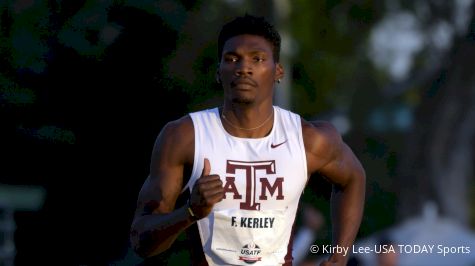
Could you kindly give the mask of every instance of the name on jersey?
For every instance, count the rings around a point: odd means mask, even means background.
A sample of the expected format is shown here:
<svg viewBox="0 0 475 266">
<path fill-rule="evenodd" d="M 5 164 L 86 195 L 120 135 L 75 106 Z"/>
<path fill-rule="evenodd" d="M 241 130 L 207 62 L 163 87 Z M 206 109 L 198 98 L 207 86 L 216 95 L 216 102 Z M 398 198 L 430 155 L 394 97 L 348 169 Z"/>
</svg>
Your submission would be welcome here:
<svg viewBox="0 0 475 266">
<path fill-rule="evenodd" d="M 275 219 L 276 218 L 272 217 L 257 218 L 251 217 L 241 217 L 231 216 L 231 226 L 235 227 L 250 228 L 273 228 L 273 224 Z"/>
</svg>

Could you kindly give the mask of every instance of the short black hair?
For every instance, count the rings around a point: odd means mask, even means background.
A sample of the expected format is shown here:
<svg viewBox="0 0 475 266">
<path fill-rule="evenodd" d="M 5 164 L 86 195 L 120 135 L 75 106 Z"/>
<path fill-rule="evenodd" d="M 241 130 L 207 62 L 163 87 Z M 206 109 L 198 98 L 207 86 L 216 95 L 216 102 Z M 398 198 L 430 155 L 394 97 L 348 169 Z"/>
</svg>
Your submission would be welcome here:
<svg viewBox="0 0 475 266">
<path fill-rule="evenodd" d="M 238 35 L 242 35 L 246 34 L 255 35 L 262 37 L 271 43 L 273 47 L 273 57 L 275 62 L 279 62 L 280 56 L 281 39 L 280 35 L 274 27 L 263 17 L 259 17 L 247 14 L 246 13 L 243 17 L 238 17 L 224 25 L 221 30 L 219 34 L 218 41 L 218 56 L 219 62 L 221 59 L 224 45 L 227 40 Z"/>
</svg>

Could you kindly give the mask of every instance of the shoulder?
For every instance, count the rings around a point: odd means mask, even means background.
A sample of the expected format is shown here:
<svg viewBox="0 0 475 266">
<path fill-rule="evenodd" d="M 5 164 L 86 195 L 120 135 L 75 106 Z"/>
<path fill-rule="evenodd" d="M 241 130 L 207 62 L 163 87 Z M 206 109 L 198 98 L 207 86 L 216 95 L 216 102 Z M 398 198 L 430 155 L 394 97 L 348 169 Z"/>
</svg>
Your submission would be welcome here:
<svg viewBox="0 0 475 266">
<path fill-rule="evenodd" d="M 302 119 L 302 131 L 306 149 L 309 148 L 311 151 L 322 146 L 338 144 L 342 142 L 342 139 L 340 134 L 337 130 L 330 122 L 324 121 L 306 121 Z"/>
<path fill-rule="evenodd" d="M 169 137 L 176 137 L 175 133 L 176 134 L 180 134 L 178 135 L 184 134 L 193 133 L 194 128 L 192 119 L 191 119 L 190 115 L 186 115 L 178 119 L 168 122 L 162 129 L 162 133 L 164 133 L 168 135 L 172 135 Z"/>
<path fill-rule="evenodd" d="M 189 161 L 191 159 L 194 152 L 194 128 L 192 120 L 188 114 L 178 119 L 168 122 L 162 129 L 156 141 L 154 150 L 157 152 L 161 150 L 162 151 L 166 151 L 171 157 L 174 154 L 178 154 L 183 159 L 179 160 Z"/>
<path fill-rule="evenodd" d="M 312 172 L 317 170 L 333 159 L 341 152 L 344 144 L 340 134 L 334 126 L 330 122 L 324 121 L 306 121 L 302 119 L 302 133 L 310 171 Z"/>
<path fill-rule="evenodd" d="M 179 119 L 168 122 L 162 129 L 155 144 L 155 149 L 162 150 L 166 148 L 165 150 L 174 154 L 178 153 L 180 157 L 184 155 L 185 162 L 192 162 L 194 156 L 195 138 L 195 126 L 201 123 L 204 123 L 212 117 L 216 115 L 216 108 L 211 109 L 205 109 L 200 111 L 192 112 L 179 118 Z"/>
</svg>

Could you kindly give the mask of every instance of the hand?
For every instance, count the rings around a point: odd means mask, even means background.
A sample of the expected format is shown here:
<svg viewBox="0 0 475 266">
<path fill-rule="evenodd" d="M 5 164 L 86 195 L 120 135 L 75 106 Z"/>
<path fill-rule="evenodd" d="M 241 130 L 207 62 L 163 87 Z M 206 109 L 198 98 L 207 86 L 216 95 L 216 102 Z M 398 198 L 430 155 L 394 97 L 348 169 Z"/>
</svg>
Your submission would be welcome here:
<svg viewBox="0 0 475 266">
<path fill-rule="evenodd" d="M 321 266 L 339 266 L 339 264 L 337 263 L 327 261 L 323 261 L 320 265 Z"/>
<path fill-rule="evenodd" d="M 325 260 L 320 263 L 320 266 L 343 266 L 347 265 L 346 260 L 342 257 L 339 258 L 339 259 L 333 255 L 331 257 Z"/>
<path fill-rule="evenodd" d="M 325 261 L 321 262 L 320 266 L 339 266 L 344 264 L 339 264 L 335 262 L 326 261 L 325 259 Z"/>
<path fill-rule="evenodd" d="M 222 200 L 224 196 L 224 192 L 223 183 L 218 175 L 210 175 L 211 167 L 209 161 L 206 157 L 204 160 L 204 165 L 201 176 L 197 180 L 194 185 L 191 194 L 190 203 L 190 207 L 197 218 L 200 219 L 206 217 L 211 211 L 214 205 Z"/>
</svg>

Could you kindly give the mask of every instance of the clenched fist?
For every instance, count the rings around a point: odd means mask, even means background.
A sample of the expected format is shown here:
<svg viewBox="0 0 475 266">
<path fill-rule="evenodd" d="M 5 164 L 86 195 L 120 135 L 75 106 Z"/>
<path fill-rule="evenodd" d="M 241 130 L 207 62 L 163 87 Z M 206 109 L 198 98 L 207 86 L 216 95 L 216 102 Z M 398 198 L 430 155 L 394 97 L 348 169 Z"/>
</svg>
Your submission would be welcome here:
<svg viewBox="0 0 475 266">
<path fill-rule="evenodd" d="M 190 202 L 190 207 L 197 219 L 205 218 L 211 211 L 214 205 L 222 200 L 224 196 L 224 192 L 223 183 L 218 175 L 214 174 L 210 174 L 211 168 L 209 160 L 206 157 L 204 160 L 204 165 L 201 176 L 197 180 L 194 185 L 191 193 Z"/>
</svg>

